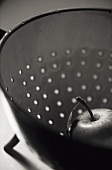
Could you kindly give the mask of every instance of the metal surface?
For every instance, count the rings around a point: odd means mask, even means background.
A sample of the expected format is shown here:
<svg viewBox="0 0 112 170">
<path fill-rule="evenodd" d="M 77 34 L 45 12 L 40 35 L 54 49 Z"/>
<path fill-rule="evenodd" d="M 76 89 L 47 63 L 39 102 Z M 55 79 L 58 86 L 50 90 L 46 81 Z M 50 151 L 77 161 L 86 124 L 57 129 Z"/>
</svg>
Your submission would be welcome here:
<svg viewBox="0 0 112 170">
<path fill-rule="evenodd" d="M 77 147 L 72 146 L 68 148 L 69 143 L 66 137 L 66 132 L 67 120 L 70 112 L 73 108 L 76 101 L 75 96 L 81 96 L 88 101 L 91 108 L 103 107 L 112 109 L 112 51 L 112 14 L 111 10 L 85 9 L 72 10 L 67 10 L 57 11 L 41 15 L 28 20 L 7 33 L 2 40 L 1 49 L 0 67 L 1 85 L 4 92 L 8 98 L 11 107 L 22 132 L 25 136 L 26 141 L 32 145 L 42 156 L 53 162 L 54 166 L 57 166 L 57 162 L 61 163 L 61 167 L 68 168 L 67 164 L 71 163 L 71 168 L 75 167 L 71 158 L 65 163 L 62 161 L 68 159 L 67 152 L 72 149 L 77 153 L 81 146 Z M 80 114 L 84 111 L 84 107 L 80 107 L 76 110 Z M 80 161 L 80 155 L 76 160 Z M 71 156 L 76 156 L 71 152 Z M 36 134 L 37 138 L 33 141 Z M 58 146 L 54 148 L 57 142 Z M 46 142 L 43 141 L 45 137 Z M 82 155 L 81 157 L 85 160 Z"/>
<path fill-rule="evenodd" d="M 4 104 L 5 104 L 3 99 L 4 97 L 3 93 L 0 88 L 0 101 L 1 105 L 0 110 L 0 140 L 1 138 L 0 145 L 0 169 L 3 170 L 14 170 L 16 167 L 16 170 L 49 170 L 53 170 L 50 166 L 49 164 L 45 164 L 43 160 L 42 162 L 41 159 L 38 154 L 34 152 L 31 148 L 26 145 L 26 143 L 21 140 L 18 144 L 18 145 L 14 147 L 14 148 L 9 155 L 4 151 L 4 147 L 8 141 L 12 138 L 14 134 L 14 131 L 15 127 L 13 123 L 13 129 L 11 128 L 12 124 L 12 122 L 9 118 L 8 120 L 6 115 L 7 111 L 9 115 L 9 109 L 6 104 L 5 107 L 4 108 Z"/>
</svg>

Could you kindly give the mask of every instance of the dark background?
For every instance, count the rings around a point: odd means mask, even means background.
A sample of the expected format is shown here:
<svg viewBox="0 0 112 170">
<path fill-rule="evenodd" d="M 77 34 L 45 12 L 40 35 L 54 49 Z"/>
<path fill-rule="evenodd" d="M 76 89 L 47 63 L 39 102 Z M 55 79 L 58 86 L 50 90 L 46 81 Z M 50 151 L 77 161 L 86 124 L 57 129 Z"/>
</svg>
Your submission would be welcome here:
<svg viewBox="0 0 112 170">
<path fill-rule="evenodd" d="M 0 28 L 5 29 L 7 29 L 6 30 L 11 28 L 18 23 L 32 16 L 37 15 L 40 13 L 46 12 L 48 11 L 57 9 L 62 8 L 68 8 L 72 7 L 77 8 L 88 8 L 86 7 L 95 8 L 112 8 L 112 0 L 0 0 Z"/>
</svg>

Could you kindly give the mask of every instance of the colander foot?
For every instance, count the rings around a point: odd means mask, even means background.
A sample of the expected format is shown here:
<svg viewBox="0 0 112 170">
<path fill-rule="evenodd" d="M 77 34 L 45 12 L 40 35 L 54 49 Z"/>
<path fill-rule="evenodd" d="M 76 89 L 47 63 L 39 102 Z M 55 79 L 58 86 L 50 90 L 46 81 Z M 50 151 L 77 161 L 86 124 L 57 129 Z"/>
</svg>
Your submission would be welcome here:
<svg viewBox="0 0 112 170">
<path fill-rule="evenodd" d="M 8 142 L 9 143 L 5 145 L 4 148 L 5 152 L 9 154 L 11 156 L 22 165 L 26 167 L 24 168 L 28 167 L 26 168 L 30 168 L 34 169 L 34 167 L 31 167 L 31 163 L 30 165 L 29 160 L 20 153 L 14 149 L 12 148 L 15 146 L 19 143 L 20 140 L 18 139 L 16 135 L 14 135 L 12 139 Z"/>
<path fill-rule="evenodd" d="M 15 134 L 13 137 L 4 147 L 5 152 L 9 154 L 12 152 L 14 146 L 16 146 L 18 144 L 19 140 Z"/>
</svg>

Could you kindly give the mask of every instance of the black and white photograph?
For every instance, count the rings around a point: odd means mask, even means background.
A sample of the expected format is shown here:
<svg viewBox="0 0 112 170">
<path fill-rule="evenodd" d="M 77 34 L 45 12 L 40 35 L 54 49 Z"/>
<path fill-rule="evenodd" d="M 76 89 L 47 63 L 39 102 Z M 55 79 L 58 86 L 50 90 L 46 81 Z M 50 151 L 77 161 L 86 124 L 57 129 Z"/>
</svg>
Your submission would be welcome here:
<svg viewBox="0 0 112 170">
<path fill-rule="evenodd" d="M 103 170 L 107 170 L 112 169 L 112 0 L 0 0 L 0 170 Z"/>
</svg>

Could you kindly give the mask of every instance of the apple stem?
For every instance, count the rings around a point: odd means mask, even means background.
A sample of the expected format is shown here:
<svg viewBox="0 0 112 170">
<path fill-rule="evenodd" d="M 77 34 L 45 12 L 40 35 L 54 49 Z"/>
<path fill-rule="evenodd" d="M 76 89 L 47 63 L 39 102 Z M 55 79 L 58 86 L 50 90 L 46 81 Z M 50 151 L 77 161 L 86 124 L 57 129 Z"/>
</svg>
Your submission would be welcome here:
<svg viewBox="0 0 112 170">
<path fill-rule="evenodd" d="M 82 104 L 86 107 L 91 117 L 91 121 L 95 121 L 95 119 L 92 112 L 88 106 L 85 100 L 83 99 L 79 96 L 75 98 L 77 99 L 76 100 Z"/>
<path fill-rule="evenodd" d="M 78 102 L 75 107 L 74 107 L 70 113 L 67 123 L 67 129 L 69 129 L 69 128 L 72 124 L 73 111 L 74 111 L 79 104 L 79 102 Z"/>
</svg>

